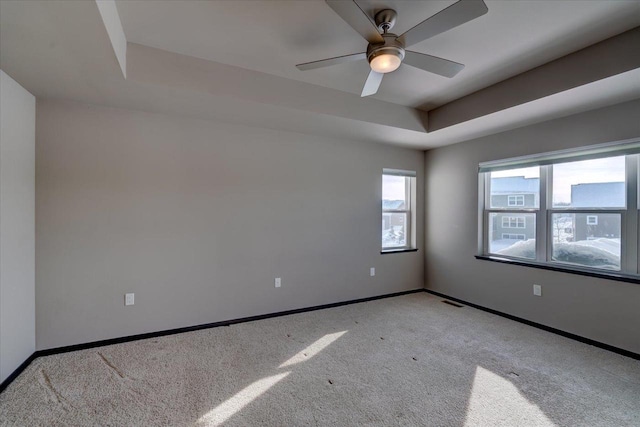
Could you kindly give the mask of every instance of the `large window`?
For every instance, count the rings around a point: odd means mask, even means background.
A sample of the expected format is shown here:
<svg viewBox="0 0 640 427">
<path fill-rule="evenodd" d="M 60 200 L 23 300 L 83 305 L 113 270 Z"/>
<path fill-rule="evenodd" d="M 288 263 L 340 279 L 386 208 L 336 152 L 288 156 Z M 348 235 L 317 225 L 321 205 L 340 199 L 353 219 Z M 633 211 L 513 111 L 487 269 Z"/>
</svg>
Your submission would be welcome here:
<svg viewBox="0 0 640 427">
<path fill-rule="evenodd" d="M 638 175 L 640 154 L 640 140 L 587 147 L 581 150 L 568 150 L 527 157 L 480 164 L 480 216 L 479 251 L 482 255 L 535 264 L 552 265 L 564 269 L 637 276 L 640 272 L 638 258 L 639 230 Z"/>
<path fill-rule="evenodd" d="M 415 248 L 415 199 L 416 195 L 415 180 L 415 172 L 389 169 L 384 169 L 382 179 L 382 251 L 394 251 L 411 249 Z"/>
</svg>

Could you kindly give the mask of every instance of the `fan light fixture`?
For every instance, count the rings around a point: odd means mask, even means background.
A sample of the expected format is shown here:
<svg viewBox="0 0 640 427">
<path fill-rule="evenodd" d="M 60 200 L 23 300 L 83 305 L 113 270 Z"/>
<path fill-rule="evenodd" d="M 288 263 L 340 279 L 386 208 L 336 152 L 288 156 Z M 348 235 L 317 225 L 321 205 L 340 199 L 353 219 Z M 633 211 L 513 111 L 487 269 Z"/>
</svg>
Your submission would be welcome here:
<svg viewBox="0 0 640 427">
<path fill-rule="evenodd" d="M 373 71 L 380 73 L 388 73 L 394 71 L 399 68 L 402 62 L 404 55 L 401 50 L 390 49 L 379 53 L 374 54 L 370 58 L 370 66 Z"/>
<path fill-rule="evenodd" d="M 404 47 L 401 41 L 397 40 L 397 35 L 385 32 L 381 37 L 383 39 L 383 43 L 377 44 L 369 44 L 367 51 L 367 57 L 371 69 L 375 72 L 383 74 L 392 72 L 399 68 L 405 57 L 405 52 Z"/>
</svg>

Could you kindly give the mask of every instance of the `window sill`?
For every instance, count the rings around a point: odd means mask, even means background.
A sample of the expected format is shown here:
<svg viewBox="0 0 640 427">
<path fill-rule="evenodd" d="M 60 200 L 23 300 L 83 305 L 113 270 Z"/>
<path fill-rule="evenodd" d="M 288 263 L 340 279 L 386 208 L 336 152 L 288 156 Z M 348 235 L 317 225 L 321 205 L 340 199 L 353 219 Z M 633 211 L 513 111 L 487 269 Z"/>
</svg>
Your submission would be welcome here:
<svg viewBox="0 0 640 427">
<path fill-rule="evenodd" d="M 407 248 L 405 249 L 397 249 L 381 250 L 380 254 L 404 253 L 405 252 L 416 252 L 419 250 L 416 248 Z"/>
<path fill-rule="evenodd" d="M 562 272 L 566 273 L 586 276 L 631 283 L 640 284 L 640 277 L 614 272 L 603 272 L 571 268 L 558 265 L 554 265 L 530 262 L 523 261 L 486 255 L 476 255 L 475 258 L 480 260 L 496 262 L 522 266 L 541 269 Z"/>
</svg>

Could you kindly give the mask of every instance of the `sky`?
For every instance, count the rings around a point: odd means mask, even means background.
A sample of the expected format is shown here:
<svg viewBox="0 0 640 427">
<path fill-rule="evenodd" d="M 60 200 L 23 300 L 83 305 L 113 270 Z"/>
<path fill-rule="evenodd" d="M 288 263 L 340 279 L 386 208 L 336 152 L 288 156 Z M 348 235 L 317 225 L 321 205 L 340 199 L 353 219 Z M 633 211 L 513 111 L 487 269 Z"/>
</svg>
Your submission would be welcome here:
<svg viewBox="0 0 640 427">
<path fill-rule="evenodd" d="M 405 177 L 399 176 L 383 175 L 383 200 L 404 200 L 405 196 Z"/>
<path fill-rule="evenodd" d="M 583 183 L 625 182 L 625 160 L 624 156 L 616 157 L 607 158 L 560 164 L 554 166 L 553 175 L 553 180 L 554 190 L 553 199 L 554 203 L 571 202 L 571 185 Z"/>
<path fill-rule="evenodd" d="M 553 172 L 553 203 L 569 203 L 571 200 L 571 185 L 583 183 L 625 182 L 625 160 L 624 156 L 614 157 L 566 163 L 554 165 Z M 539 167 L 531 167 L 525 168 L 494 172 L 490 173 L 492 177 L 524 176 L 526 178 L 532 178 L 539 177 Z"/>
<path fill-rule="evenodd" d="M 569 203 L 571 199 L 571 185 L 583 183 L 610 182 L 625 182 L 625 161 L 624 156 L 614 157 L 566 163 L 554 165 L 553 178 L 553 203 Z M 405 200 L 404 177 L 397 176 L 383 175 L 383 199 L 390 200 Z M 492 177 L 524 176 L 526 178 L 539 178 L 539 167 L 533 167 L 502 171 L 492 172 Z"/>
</svg>

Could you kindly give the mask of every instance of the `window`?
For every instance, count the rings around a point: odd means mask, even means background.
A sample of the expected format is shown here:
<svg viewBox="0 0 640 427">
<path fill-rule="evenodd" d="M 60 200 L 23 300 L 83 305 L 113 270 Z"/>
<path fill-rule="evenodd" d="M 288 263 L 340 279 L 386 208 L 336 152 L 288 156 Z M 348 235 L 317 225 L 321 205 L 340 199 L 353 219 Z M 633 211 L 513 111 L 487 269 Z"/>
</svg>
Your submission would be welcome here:
<svg viewBox="0 0 640 427">
<path fill-rule="evenodd" d="M 513 234 L 503 233 L 502 235 L 502 239 L 513 240 L 525 240 L 526 238 L 527 237 L 523 234 Z"/>
<path fill-rule="evenodd" d="M 524 201 L 524 195 L 509 195 L 508 198 L 508 206 L 524 206 L 525 202 Z"/>
<path fill-rule="evenodd" d="M 489 174 L 490 184 L 487 193 L 489 197 L 487 211 L 487 252 L 495 254 L 509 250 L 518 258 L 535 258 L 535 231 L 536 216 L 531 211 L 539 206 L 539 167 L 531 167 L 492 172 Z M 518 233 L 512 233 L 514 228 L 520 229 Z"/>
<path fill-rule="evenodd" d="M 566 270 L 582 270 L 639 276 L 639 202 L 638 175 L 640 159 L 640 139 L 618 143 L 603 144 L 578 150 L 567 150 L 501 161 L 483 163 L 479 167 L 481 216 L 478 248 L 481 255 L 517 260 L 528 263 L 553 265 Z"/>
<path fill-rule="evenodd" d="M 525 217 L 524 217 L 503 216 L 502 219 L 502 227 L 505 228 L 526 228 Z"/>
<path fill-rule="evenodd" d="M 389 169 L 384 169 L 382 177 L 382 232 L 381 245 L 383 251 L 392 251 L 407 250 L 415 248 L 415 216 L 416 184 L 415 172 Z"/>
</svg>

